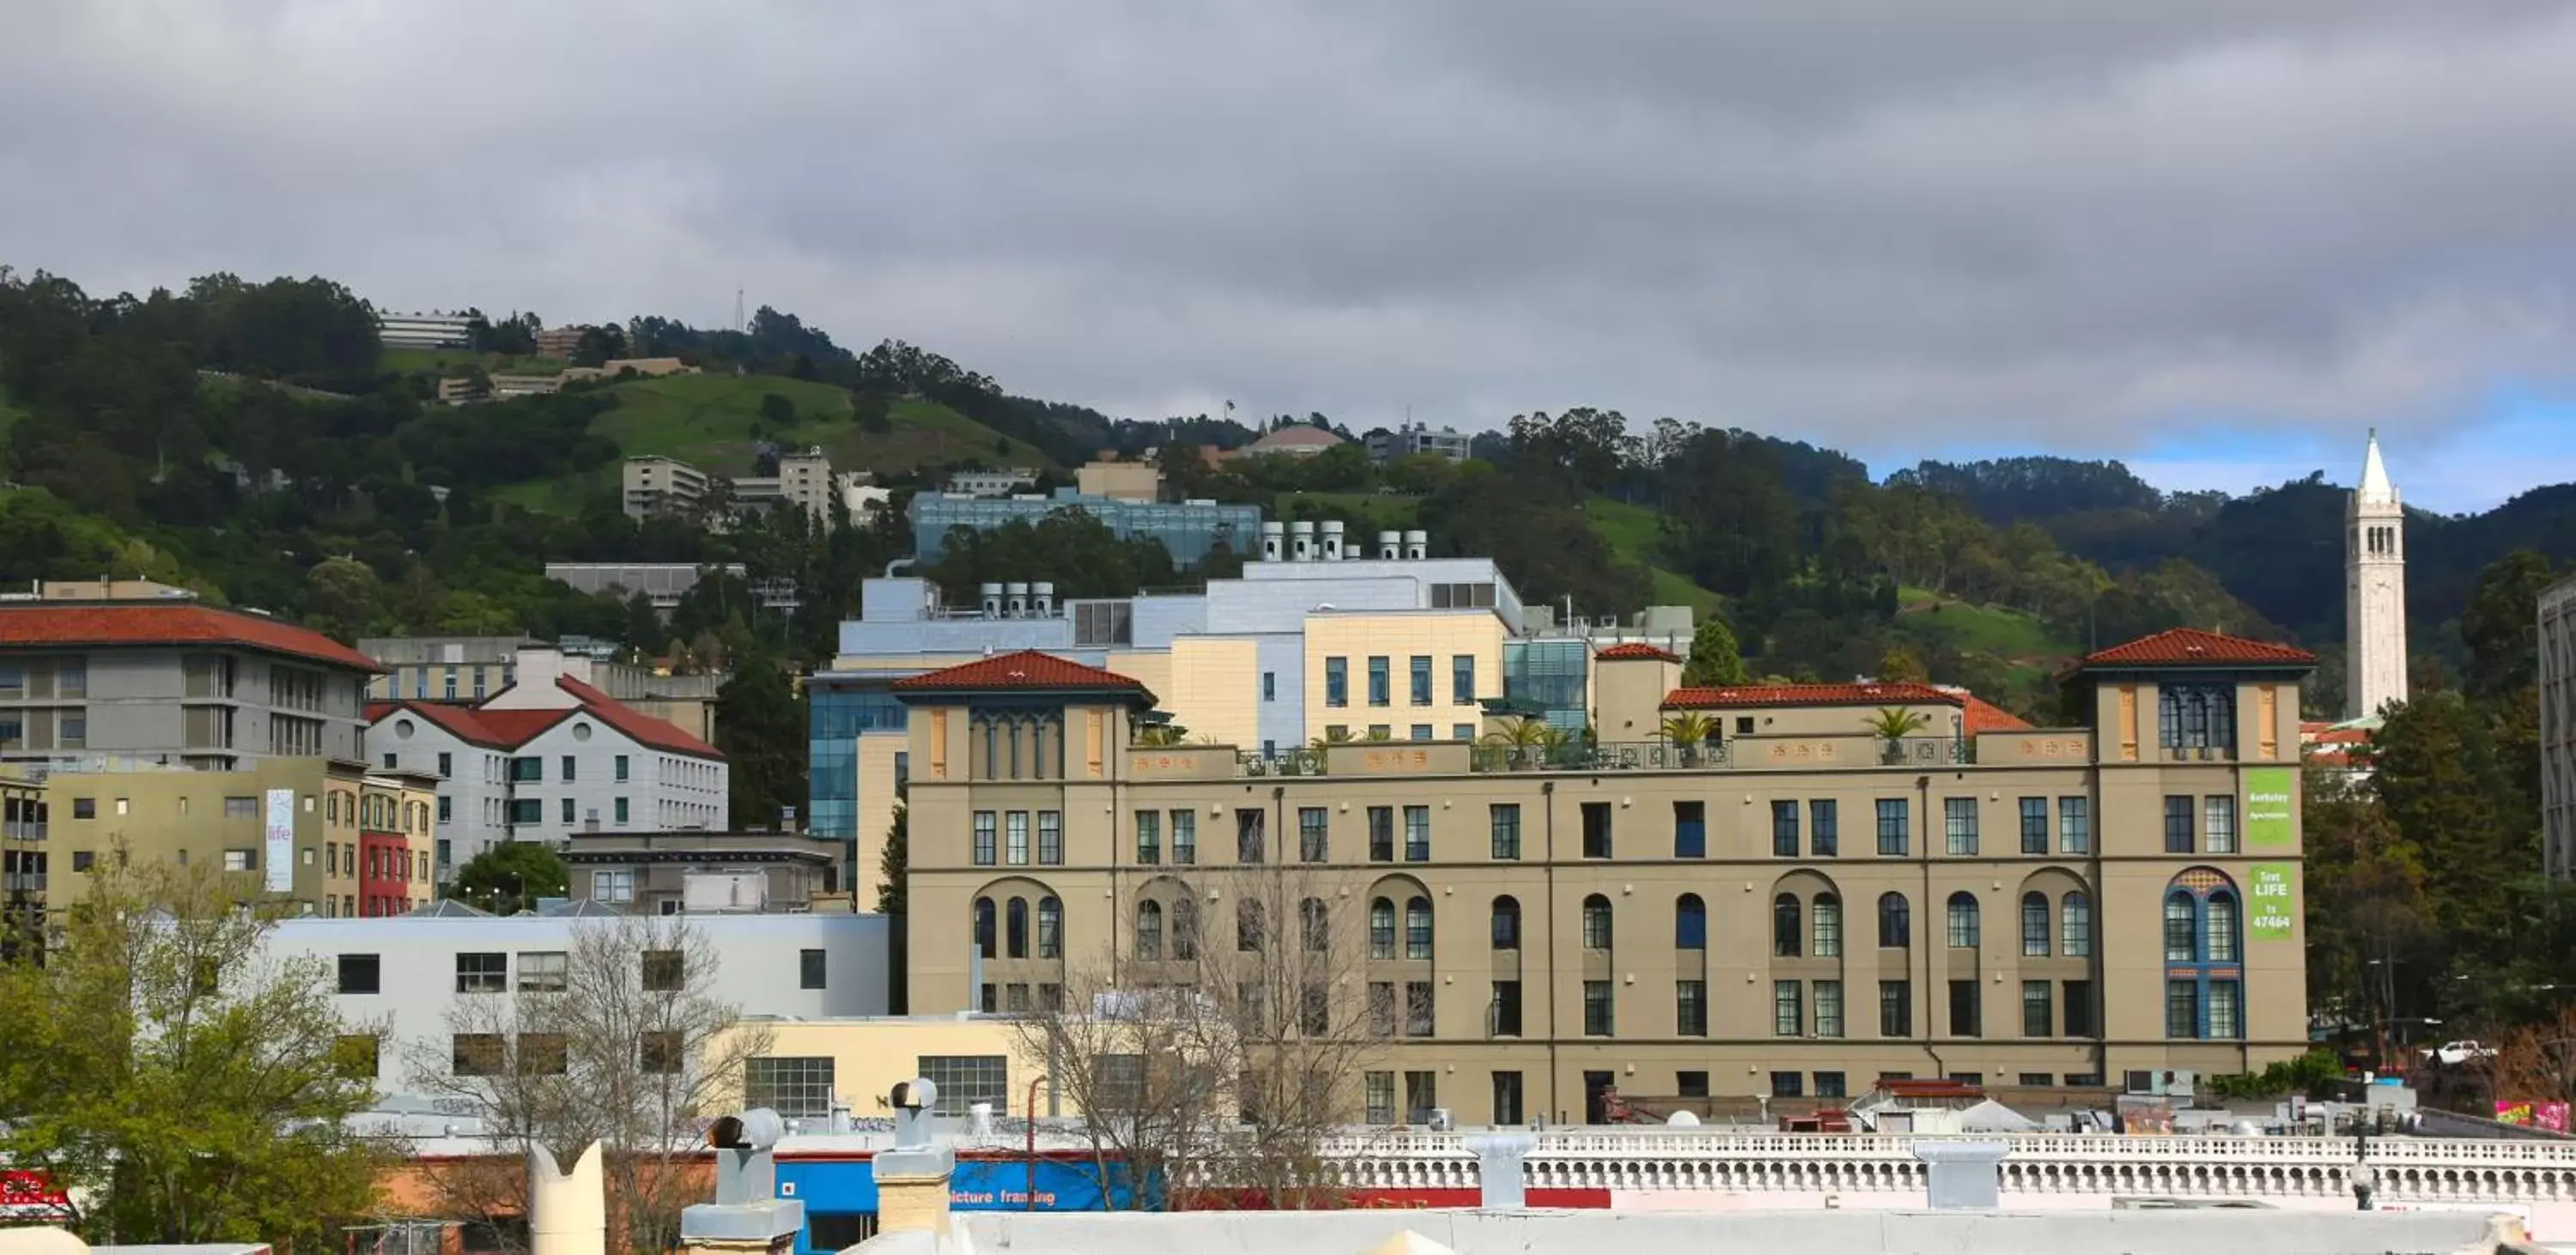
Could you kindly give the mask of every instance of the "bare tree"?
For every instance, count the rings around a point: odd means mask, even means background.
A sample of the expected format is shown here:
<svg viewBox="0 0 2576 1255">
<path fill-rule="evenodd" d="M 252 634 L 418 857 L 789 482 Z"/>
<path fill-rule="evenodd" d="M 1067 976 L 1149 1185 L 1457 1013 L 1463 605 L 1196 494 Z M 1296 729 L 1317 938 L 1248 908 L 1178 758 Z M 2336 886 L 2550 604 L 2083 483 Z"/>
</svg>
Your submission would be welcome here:
<svg viewBox="0 0 2576 1255">
<path fill-rule="evenodd" d="M 2501 1101 L 2543 1103 L 2576 1103 L 2576 1004 L 2561 1004 L 2549 1018 L 2509 1029 L 2494 1045 L 2495 1054 L 2478 1062 L 2489 1077 L 2493 1097 Z"/>
<path fill-rule="evenodd" d="M 606 1145 L 610 1209 L 631 1250 L 665 1250 L 676 1242 L 679 1211 L 690 1198 L 684 1171 L 719 1102 L 741 1091 L 745 1060 L 769 1051 L 768 1030 L 742 1027 L 738 1007 L 715 997 L 718 959 L 684 920 L 632 917 L 580 925 L 561 959 L 522 954 L 513 993 L 461 998 L 447 1017 L 451 1041 L 413 1043 L 408 1063 L 416 1085 L 448 1111 L 476 1116 L 497 1151 L 541 1144 L 567 1164 L 594 1140 Z M 524 1183 L 514 1164 L 456 1161 L 431 1166 L 432 1186 L 456 1212 L 490 1217 L 524 1214 Z"/>
<path fill-rule="evenodd" d="M 1104 1195 L 1122 1166 L 1138 1207 L 1148 1206 L 1144 1186 L 1161 1181 L 1181 1207 L 1193 1185 L 1248 1191 L 1283 1209 L 1331 1206 L 1341 1201 L 1322 1145 L 1357 1116 L 1356 1083 L 1393 1028 L 1367 1006 L 1360 961 L 1366 934 L 1351 895 L 1365 884 L 1365 873 L 1290 863 L 1162 876 L 1119 926 L 1130 942 L 1115 955 L 1108 948 L 1068 974 L 1065 1002 L 1016 1021 L 1021 1047 L 1031 1056 L 1048 1058 L 1054 1085 L 1079 1107 Z"/>
</svg>

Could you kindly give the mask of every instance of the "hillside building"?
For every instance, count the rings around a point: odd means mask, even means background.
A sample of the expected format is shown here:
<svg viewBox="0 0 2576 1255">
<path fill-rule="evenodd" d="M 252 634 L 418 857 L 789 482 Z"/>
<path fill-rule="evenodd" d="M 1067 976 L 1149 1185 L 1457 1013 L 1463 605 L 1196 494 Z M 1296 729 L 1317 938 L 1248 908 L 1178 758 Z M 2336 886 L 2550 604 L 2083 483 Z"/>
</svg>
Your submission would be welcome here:
<svg viewBox="0 0 2576 1255">
<path fill-rule="evenodd" d="M 378 314 L 379 341 L 387 348 L 435 349 L 468 347 L 471 342 L 471 316 L 461 313 L 388 313 Z"/>
<path fill-rule="evenodd" d="M 998 470 L 963 470 L 952 472 L 943 486 L 943 491 L 951 496 L 972 497 L 1003 497 L 1034 487 L 1038 477 L 1036 471 L 1026 468 L 1010 468 Z"/>
<path fill-rule="evenodd" d="M 2409 694 L 2408 675 L 2404 537 L 2404 509 L 2397 489 L 2386 472 L 2374 429 L 2369 438 L 2360 486 L 2348 498 L 2345 535 L 2347 563 L 2347 720 L 2380 716 L 2388 704 L 2404 702 Z"/>
<path fill-rule="evenodd" d="M 370 685 L 367 696 L 374 701 L 413 700 L 478 703 L 516 682 L 518 652 L 530 648 L 549 648 L 548 643 L 524 636 L 361 638 L 355 646 L 385 669 Z M 567 656 L 587 659 L 588 681 L 611 697 L 644 715 L 669 722 L 702 741 L 713 741 L 715 697 L 728 675 L 719 671 L 670 676 L 650 667 L 617 661 L 614 644 L 567 636 L 557 647 Z"/>
<path fill-rule="evenodd" d="M 1599 743 L 1519 748 L 1438 738 L 1268 755 L 1236 743 L 1147 746 L 1137 740 L 1162 698 L 1133 677 L 1040 653 L 1001 654 L 893 684 L 907 711 L 910 1005 L 918 1013 L 1038 1006 L 1104 978 L 1129 988 L 1191 978 L 1200 951 L 1320 950 L 1356 979 L 1299 1014 L 1361 1015 L 1385 1046 L 1346 1096 L 1351 1118 L 1376 1126 L 1447 1110 L 1462 1124 L 1600 1122 L 1609 1093 L 1838 1097 L 1892 1076 L 2087 1088 L 2166 1071 L 2241 1073 L 2306 1051 L 2297 686 L 2313 657 L 2296 649 L 2180 628 L 2088 655 L 2074 679 L 2089 696 L 2076 726 L 2034 729 L 1964 694 L 1909 684 L 1682 689 L 1676 657 L 1632 650 L 1598 661 Z M 1665 716 L 1716 715 L 1713 740 L 1674 746 L 1655 735 Z M 1891 741 L 1871 729 L 1889 711 L 1909 717 L 1916 731 Z"/>
<path fill-rule="evenodd" d="M 1305 423 L 1293 423 L 1271 430 L 1239 451 L 1237 456 L 1250 457 L 1282 456 L 1287 457 L 1310 457 L 1350 443 L 1332 431 Z"/>
<path fill-rule="evenodd" d="M 1120 539 L 1154 539 L 1162 544 L 1176 566 L 1193 566 L 1221 548 L 1233 554 L 1247 554 L 1256 537 L 1261 520 L 1257 507 L 1197 499 L 1176 503 L 1092 496 L 1066 486 L 1048 495 L 982 496 L 953 493 L 916 493 L 908 506 L 914 533 L 914 557 L 928 563 L 944 555 L 951 529 L 991 530 L 1012 522 L 1036 523 L 1059 510 L 1079 511 L 1098 520 Z"/>
<path fill-rule="evenodd" d="M 1158 465 L 1150 461 L 1110 461 L 1094 460 L 1076 471 L 1076 492 L 1082 496 L 1141 503 L 1160 501 L 1162 476 Z"/>
<path fill-rule="evenodd" d="M 1365 446 L 1372 461 L 1382 464 L 1399 458 L 1425 453 L 1434 454 L 1453 462 L 1464 461 L 1469 455 L 1472 436 L 1447 427 L 1434 431 L 1420 423 L 1405 423 L 1390 431 L 1383 428 L 1373 429 L 1364 435 Z"/>
</svg>

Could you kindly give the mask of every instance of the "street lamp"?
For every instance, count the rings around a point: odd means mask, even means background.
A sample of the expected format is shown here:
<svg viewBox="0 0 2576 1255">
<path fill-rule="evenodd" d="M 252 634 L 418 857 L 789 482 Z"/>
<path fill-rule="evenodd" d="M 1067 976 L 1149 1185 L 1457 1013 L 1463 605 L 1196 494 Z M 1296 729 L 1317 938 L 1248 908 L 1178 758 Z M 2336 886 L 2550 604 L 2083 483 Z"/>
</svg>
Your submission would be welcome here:
<svg viewBox="0 0 2576 1255">
<path fill-rule="evenodd" d="M 1024 1115 L 1026 1126 L 1027 1171 L 1028 1185 L 1025 1210 L 1036 1211 L 1037 1157 L 1036 1146 L 1037 1118 L 1035 1100 L 1038 1086 L 1050 1082 L 1050 1076 L 1041 1074 L 1030 1081 Z"/>
</svg>

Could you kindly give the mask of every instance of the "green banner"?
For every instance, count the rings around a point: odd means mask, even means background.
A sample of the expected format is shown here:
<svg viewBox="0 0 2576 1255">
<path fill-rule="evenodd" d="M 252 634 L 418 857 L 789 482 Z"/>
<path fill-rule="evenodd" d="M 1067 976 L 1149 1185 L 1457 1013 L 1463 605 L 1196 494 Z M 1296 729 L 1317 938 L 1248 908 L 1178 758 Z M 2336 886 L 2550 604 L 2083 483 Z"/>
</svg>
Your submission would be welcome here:
<svg viewBox="0 0 2576 1255">
<path fill-rule="evenodd" d="M 2296 901 L 2297 865 L 2286 863 L 2259 863 L 2251 865 L 2247 926 L 2249 936 L 2256 940 L 2289 940 L 2294 934 L 2298 909 Z"/>
<path fill-rule="evenodd" d="M 2299 783 L 2296 771 L 2286 768 L 2250 768 L 2243 772 L 2246 797 L 2244 810 L 2246 843 L 2249 849 L 2288 848 L 2296 844 L 2294 808 Z"/>
</svg>

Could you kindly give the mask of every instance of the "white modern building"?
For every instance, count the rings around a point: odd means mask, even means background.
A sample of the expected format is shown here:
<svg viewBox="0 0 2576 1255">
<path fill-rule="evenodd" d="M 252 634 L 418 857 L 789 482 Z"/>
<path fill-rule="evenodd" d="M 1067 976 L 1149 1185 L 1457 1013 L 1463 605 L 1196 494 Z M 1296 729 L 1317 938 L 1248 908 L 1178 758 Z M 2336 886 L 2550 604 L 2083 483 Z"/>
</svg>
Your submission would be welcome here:
<svg viewBox="0 0 2576 1255">
<path fill-rule="evenodd" d="M 275 961 L 318 957 L 334 975 L 336 1010 L 346 1022 L 381 1024 L 378 1083 L 387 1092 L 399 1092 L 407 1076 L 405 1061 L 424 1052 L 447 1056 L 453 1009 L 466 1000 L 563 990 L 572 953 L 585 935 L 635 943 L 640 978 L 649 983 L 668 960 L 655 957 L 672 939 L 715 956 L 714 990 L 746 1019 L 794 1020 L 887 1014 L 891 928 L 884 915 L 792 914 L 656 917 L 622 916 L 585 902 L 580 913 L 488 916 L 450 902 L 409 915 L 374 919 L 298 918 L 279 922 L 264 941 L 267 956 Z"/>
<path fill-rule="evenodd" d="M 2576 575 L 2550 585 L 2537 599 L 2537 635 L 2539 728 L 2545 868 L 2554 878 L 2576 877 Z"/>
<path fill-rule="evenodd" d="M 1372 461 L 1382 463 L 1398 458 L 1424 453 L 1436 454 L 1453 462 L 1466 460 L 1473 438 L 1446 426 L 1435 431 L 1420 423 L 1405 423 L 1391 431 L 1382 428 L 1369 431 L 1364 437 L 1365 446 Z"/>
<path fill-rule="evenodd" d="M 537 840 L 560 844 L 578 832 L 722 829 L 729 816 L 729 768 L 719 750 L 667 721 L 649 717 L 609 697 L 589 682 L 590 661 L 543 646 L 518 650 L 514 683 L 480 703 L 465 705 L 409 699 L 369 703 L 365 755 L 371 765 L 436 773 L 441 779 L 436 832 L 440 876 L 497 842 Z"/>
<path fill-rule="evenodd" d="M 1037 481 L 1037 473 L 1024 467 L 1000 470 L 978 471 L 957 471 L 950 475 L 943 490 L 952 495 L 983 497 L 999 497 L 1031 488 Z"/>
<path fill-rule="evenodd" d="M 387 348 L 460 348 L 469 346 L 471 318 L 467 315 L 432 312 L 388 313 L 378 314 L 380 342 Z"/>
</svg>

